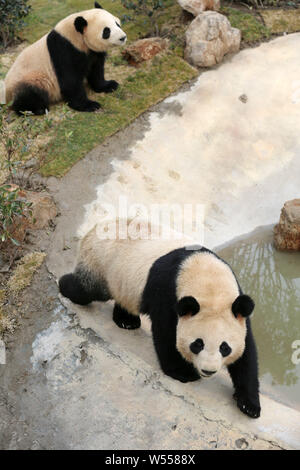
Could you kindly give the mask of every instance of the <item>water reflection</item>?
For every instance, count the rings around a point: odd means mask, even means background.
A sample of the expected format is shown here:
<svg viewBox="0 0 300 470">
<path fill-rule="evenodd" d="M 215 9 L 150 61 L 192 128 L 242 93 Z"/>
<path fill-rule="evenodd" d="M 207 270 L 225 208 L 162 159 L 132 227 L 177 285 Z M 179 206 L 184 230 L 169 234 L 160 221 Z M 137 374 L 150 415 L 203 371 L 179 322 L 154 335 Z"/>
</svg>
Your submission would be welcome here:
<svg viewBox="0 0 300 470">
<path fill-rule="evenodd" d="M 237 240 L 218 250 L 218 254 L 226 260 L 232 266 L 238 277 L 245 293 L 252 295 L 256 303 L 255 314 L 252 321 L 260 357 L 260 376 L 268 382 L 275 386 L 284 386 L 284 393 L 293 401 L 300 401 L 300 366 L 292 363 L 291 358 L 293 351 L 291 346 L 294 340 L 300 339 L 300 253 L 284 253 L 276 251 L 272 244 L 272 227 L 258 229 L 246 238 Z"/>
</svg>

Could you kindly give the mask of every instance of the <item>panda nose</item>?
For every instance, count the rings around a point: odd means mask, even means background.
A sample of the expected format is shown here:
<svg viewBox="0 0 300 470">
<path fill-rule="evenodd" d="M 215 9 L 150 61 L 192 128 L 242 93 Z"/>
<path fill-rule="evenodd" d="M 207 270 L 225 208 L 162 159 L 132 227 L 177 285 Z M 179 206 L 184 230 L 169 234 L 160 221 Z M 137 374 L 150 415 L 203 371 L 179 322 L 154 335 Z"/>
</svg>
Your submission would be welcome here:
<svg viewBox="0 0 300 470">
<path fill-rule="evenodd" d="M 201 371 L 206 375 L 210 376 L 216 373 L 216 371 L 210 371 L 202 369 Z"/>
<path fill-rule="evenodd" d="M 126 42 L 125 41 L 127 37 L 126 34 L 124 37 L 120 38 L 121 43 L 122 42 Z"/>
</svg>

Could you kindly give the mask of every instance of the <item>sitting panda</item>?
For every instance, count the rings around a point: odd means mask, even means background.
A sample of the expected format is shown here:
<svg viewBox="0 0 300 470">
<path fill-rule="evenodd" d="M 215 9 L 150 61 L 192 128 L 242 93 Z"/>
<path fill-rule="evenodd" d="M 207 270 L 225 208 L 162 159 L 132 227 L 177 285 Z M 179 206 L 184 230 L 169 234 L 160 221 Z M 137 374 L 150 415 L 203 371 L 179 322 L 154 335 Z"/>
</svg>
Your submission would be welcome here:
<svg viewBox="0 0 300 470">
<path fill-rule="evenodd" d="M 22 51 L 7 74 L 5 81 L 7 103 L 13 100 L 13 109 L 19 114 L 25 111 L 30 111 L 37 115 L 44 114 L 49 108 L 49 104 L 64 100 L 75 110 L 91 112 L 100 108 L 100 103 L 88 99 L 84 84 L 85 78 L 94 92 L 112 92 L 119 86 L 115 80 L 108 81 L 104 80 L 104 65 L 107 49 L 113 45 L 123 45 L 126 41 L 126 35 L 120 26 L 120 20 L 101 8 L 99 4 L 95 1 L 95 8 L 78 13 L 72 14 L 58 23 L 53 30 L 39 40 Z"/>
<path fill-rule="evenodd" d="M 242 412 L 253 418 L 260 417 L 260 408 L 257 354 L 249 317 L 254 308 L 254 302 L 248 295 L 244 295 L 232 270 L 228 264 L 207 248 L 197 246 L 183 246 L 183 240 L 140 239 L 120 237 L 112 240 L 100 236 L 96 225 L 82 240 L 77 265 L 73 273 L 62 276 L 59 281 L 60 293 L 75 303 L 85 305 L 93 301 L 104 301 L 114 299 L 113 321 L 121 328 L 134 329 L 140 326 L 140 313 L 147 314 L 151 319 L 153 340 L 160 364 L 164 373 L 182 382 L 192 381 L 213 376 L 223 365 L 227 367 L 234 386 L 237 405 Z"/>
</svg>

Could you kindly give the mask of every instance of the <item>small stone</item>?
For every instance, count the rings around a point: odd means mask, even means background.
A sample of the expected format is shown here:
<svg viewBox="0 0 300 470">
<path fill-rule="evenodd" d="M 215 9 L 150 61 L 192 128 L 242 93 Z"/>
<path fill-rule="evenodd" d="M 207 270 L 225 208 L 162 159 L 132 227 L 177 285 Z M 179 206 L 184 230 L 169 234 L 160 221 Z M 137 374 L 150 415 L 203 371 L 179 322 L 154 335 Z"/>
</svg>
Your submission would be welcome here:
<svg viewBox="0 0 300 470">
<path fill-rule="evenodd" d="M 241 34 L 240 30 L 232 27 L 227 17 L 216 12 L 208 11 L 197 16 L 191 23 L 186 32 L 186 40 L 185 59 L 193 65 L 200 67 L 209 67 L 220 63 L 226 54 L 236 52 L 240 49 Z"/>
<path fill-rule="evenodd" d="M 196 16 L 203 12 L 207 10 L 211 10 L 218 11 L 220 8 L 220 0 L 178 0 L 179 5 L 185 10 L 191 13 L 195 16 Z"/>
<path fill-rule="evenodd" d="M 278 250 L 285 251 L 300 251 L 300 199 L 295 199 L 286 202 L 282 208 L 279 223 L 275 226 L 274 231 L 274 242 L 275 246 Z"/>
<path fill-rule="evenodd" d="M 248 99 L 247 95 L 246 94 L 242 94 L 239 98 L 240 101 L 244 103 L 247 103 Z"/>
<path fill-rule="evenodd" d="M 247 449 L 249 445 L 249 444 L 246 440 L 245 438 L 240 438 L 235 441 L 236 447 L 239 449 Z"/>
</svg>

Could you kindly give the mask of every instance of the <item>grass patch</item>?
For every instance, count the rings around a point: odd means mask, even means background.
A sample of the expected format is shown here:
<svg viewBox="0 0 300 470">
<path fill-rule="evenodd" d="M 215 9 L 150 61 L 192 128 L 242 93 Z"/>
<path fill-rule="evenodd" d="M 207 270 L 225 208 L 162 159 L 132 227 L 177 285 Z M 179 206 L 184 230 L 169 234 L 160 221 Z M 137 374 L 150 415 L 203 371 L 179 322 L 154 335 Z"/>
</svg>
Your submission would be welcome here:
<svg viewBox="0 0 300 470">
<path fill-rule="evenodd" d="M 166 7 L 161 11 L 158 22 L 162 34 L 170 38 L 170 47 L 168 51 L 158 55 L 153 60 L 143 64 L 138 68 L 130 67 L 122 56 L 120 48 L 111 49 L 106 64 L 106 79 L 114 79 L 120 83 L 120 88 L 113 94 L 96 94 L 89 91 L 89 96 L 101 103 L 102 109 L 96 113 L 81 113 L 68 109 L 68 113 L 62 112 L 64 104 L 52 105 L 49 117 L 52 121 L 51 129 L 39 136 L 38 152 L 35 152 L 34 157 L 38 157 L 40 162 L 39 171 L 43 176 L 62 176 L 81 158 L 94 147 L 119 130 L 122 129 L 150 107 L 177 90 L 182 84 L 198 75 L 198 71 L 183 60 L 184 33 L 187 26 L 181 22 L 181 16 L 182 10 L 176 0 L 165 0 Z M 34 42 L 44 35 L 61 19 L 74 12 L 88 9 L 93 7 L 93 1 L 87 3 L 86 0 L 31 0 L 32 9 L 26 20 L 27 25 L 23 30 L 21 35 L 23 39 L 30 43 Z M 129 43 L 139 38 L 147 36 L 150 26 L 149 17 L 138 16 L 122 26 L 128 36 Z M 132 17 L 133 13 L 123 7 L 120 0 L 111 1 L 103 0 L 101 6 L 120 18 L 126 13 Z M 0 57 L 0 73 L 2 77 L 16 57 L 13 52 Z M 32 155 L 29 151 L 25 159 L 30 159 Z M 45 120 L 43 116 L 33 118 L 39 120 Z"/>
<path fill-rule="evenodd" d="M 256 18 L 254 14 L 248 13 L 234 8 L 228 7 L 224 7 L 221 9 L 221 13 L 225 14 L 228 18 L 232 26 L 241 30 L 242 36 L 242 41 L 246 43 L 251 44 L 267 39 L 269 39 L 271 35 L 271 31 L 265 26 Z"/>
<path fill-rule="evenodd" d="M 292 33 L 300 31 L 300 9 L 296 10 L 289 10 L 291 11 L 283 10 L 262 10 L 261 13 L 265 22 L 266 26 L 274 33 L 284 33 L 282 32 Z"/>
</svg>

